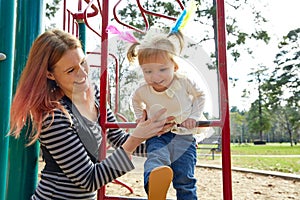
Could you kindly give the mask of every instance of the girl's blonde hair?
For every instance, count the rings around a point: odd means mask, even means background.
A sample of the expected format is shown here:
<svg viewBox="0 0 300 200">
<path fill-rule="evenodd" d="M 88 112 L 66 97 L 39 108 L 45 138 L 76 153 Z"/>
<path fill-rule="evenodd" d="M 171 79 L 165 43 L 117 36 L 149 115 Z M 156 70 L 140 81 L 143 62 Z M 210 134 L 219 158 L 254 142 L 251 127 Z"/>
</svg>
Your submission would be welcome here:
<svg viewBox="0 0 300 200">
<path fill-rule="evenodd" d="M 80 41 L 75 36 L 60 30 L 50 30 L 39 36 L 34 42 L 29 53 L 28 60 L 19 80 L 15 95 L 12 102 L 10 117 L 10 129 L 9 134 L 17 138 L 20 136 L 21 131 L 27 123 L 31 123 L 31 131 L 29 134 L 29 145 L 33 144 L 38 138 L 41 132 L 43 119 L 50 114 L 54 117 L 54 109 L 61 109 L 65 114 L 67 112 L 58 100 L 64 95 L 62 90 L 56 86 L 56 82 L 47 78 L 47 71 L 53 72 L 54 66 L 68 50 L 79 48 L 82 48 Z"/>
<path fill-rule="evenodd" d="M 128 50 L 127 53 L 127 57 L 130 63 L 133 63 L 136 59 L 137 58 L 140 65 L 142 65 L 146 63 L 149 63 L 150 59 L 163 56 L 167 59 L 171 59 L 175 64 L 176 62 L 172 59 L 176 55 L 180 54 L 183 48 L 184 43 L 184 39 L 182 34 L 179 30 L 178 32 L 167 35 L 161 35 L 154 37 L 150 38 L 149 40 L 145 39 L 142 44 L 141 44 L 137 42 L 131 45 Z M 179 44 L 179 48 L 176 48 L 175 41 L 173 40 L 174 35 L 177 40 L 178 40 Z M 178 65 L 176 64 L 177 69 Z"/>
</svg>

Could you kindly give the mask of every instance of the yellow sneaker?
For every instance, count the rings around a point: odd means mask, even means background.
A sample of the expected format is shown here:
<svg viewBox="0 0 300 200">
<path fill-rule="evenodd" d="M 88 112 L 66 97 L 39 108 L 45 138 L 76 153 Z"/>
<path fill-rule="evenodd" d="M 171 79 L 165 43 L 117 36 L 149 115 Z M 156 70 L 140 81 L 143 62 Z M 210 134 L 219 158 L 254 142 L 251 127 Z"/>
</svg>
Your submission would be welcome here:
<svg viewBox="0 0 300 200">
<path fill-rule="evenodd" d="M 169 188 L 171 182 L 173 178 L 173 173 L 172 169 L 168 166 L 161 166 L 152 170 L 149 176 L 148 191 L 148 200 L 166 200 L 167 192 Z"/>
</svg>

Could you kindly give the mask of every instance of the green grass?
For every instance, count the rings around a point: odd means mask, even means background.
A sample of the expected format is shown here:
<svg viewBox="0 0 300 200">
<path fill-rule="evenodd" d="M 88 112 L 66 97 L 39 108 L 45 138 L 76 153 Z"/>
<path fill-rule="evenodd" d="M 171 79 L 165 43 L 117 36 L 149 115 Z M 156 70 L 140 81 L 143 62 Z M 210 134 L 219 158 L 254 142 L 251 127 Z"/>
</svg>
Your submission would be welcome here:
<svg viewBox="0 0 300 200">
<path fill-rule="evenodd" d="M 284 143 L 282 144 L 276 143 L 272 144 L 262 145 L 244 144 L 240 145 L 236 144 L 235 145 L 231 145 L 231 154 L 234 155 L 300 155 L 300 145 L 298 145 L 291 147 L 290 144 Z"/>
<path fill-rule="evenodd" d="M 274 158 L 248 157 L 232 157 L 232 166 L 260 170 L 275 171 L 287 173 L 300 174 L 300 158 Z"/>
<path fill-rule="evenodd" d="M 300 157 L 293 157 L 290 155 L 300 155 L 300 144 L 292 147 L 287 143 L 280 144 L 278 143 L 273 144 L 262 145 L 244 144 L 240 145 L 236 144 L 231 144 L 231 161 L 232 167 L 239 167 L 252 169 L 274 171 L 283 172 L 287 173 L 300 174 Z M 221 164 L 221 156 L 216 156 L 213 161 L 211 155 L 208 151 L 198 149 L 198 157 L 199 163 L 210 164 Z"/>
</svg>

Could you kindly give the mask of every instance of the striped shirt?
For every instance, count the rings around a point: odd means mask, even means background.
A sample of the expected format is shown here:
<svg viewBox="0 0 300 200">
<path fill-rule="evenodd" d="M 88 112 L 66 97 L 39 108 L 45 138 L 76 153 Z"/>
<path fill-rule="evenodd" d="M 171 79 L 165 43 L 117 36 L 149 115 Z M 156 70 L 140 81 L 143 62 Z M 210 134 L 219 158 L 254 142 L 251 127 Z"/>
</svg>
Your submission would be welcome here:
<svg viewBox="0 0 300 200">
<path fill-rule="evenodd" d="M 41 179 L 34 194 L 31 199 L 35 200 L 40 199 L 59 199 L 63 200 L 70 199 L 95 200 L 97 195 L 97 189 L 135 168 L 125 152 L 120 146 L 125 142 L 129 135 L 120 129 L 109 129 L 106 134 L 107 140 L 116 149 L 111 155 L 101 162 L 95 163 L 92 162 L 76 131 L 74 123 L 71 123 L 68 117 L 62 111 L 58 109 L 54 111 L 54 122 L 52 116 L 48 116 L 43 123 L 43 128 L 39 140 L 41 145 L 46 148 L 61 170 L 60 172 L 47 170 L 43 169 L 41 173 Z M 116 119 L 110 109 L 107 109 L 107 122 L 116 122 Z M 145 145 L 141 144 L 136 150 L 135 154 L 138 155 L 145 156 Z M 76 121 L 74 117 L 66 105 L 62 102 L 63 105 L 70 114 L 72 121 Z M 94 130 L 101 130 L 96 125 L 91 123 L 94 134 L 97 134 Z M 101 141 L 101 133 L 98 133 L 98 136 L 95 135 L 98 141 Z M 96 96 L 99 101 L 99 91 L 96 89 Z"/>
</svg>

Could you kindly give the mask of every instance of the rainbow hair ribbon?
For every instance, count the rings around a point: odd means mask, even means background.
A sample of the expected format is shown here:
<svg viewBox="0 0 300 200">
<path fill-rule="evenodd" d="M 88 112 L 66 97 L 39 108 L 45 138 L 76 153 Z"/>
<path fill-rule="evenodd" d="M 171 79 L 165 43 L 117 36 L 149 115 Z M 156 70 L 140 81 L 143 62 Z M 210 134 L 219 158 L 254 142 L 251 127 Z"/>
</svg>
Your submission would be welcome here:
<svg viewBox="0 0 300 200">
<path fill-rule="evenodd" d="M 134 36 L 128 31 L 121 31 L 117 29 L 118 28 L 112 25 L 108 25 L 106 29 L 106 31 L 111 33 L 114 34 L 118 35 L 122 40 L 132 43 L 136 43 L 138 42 Z"/>
<path fill-rule="evenodd" d="M 178 18 L 175 24 L 171 30 L 170 34 L 178 32 L 178 31 L 183 29 L 186 25 L 195 12 L 197 7 L 196 2 L 193 0 L 191 0 L 188 6 L 186 7 Z"/>
</svg>

